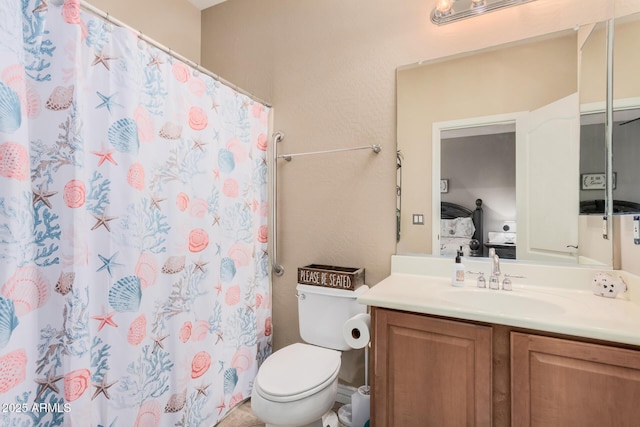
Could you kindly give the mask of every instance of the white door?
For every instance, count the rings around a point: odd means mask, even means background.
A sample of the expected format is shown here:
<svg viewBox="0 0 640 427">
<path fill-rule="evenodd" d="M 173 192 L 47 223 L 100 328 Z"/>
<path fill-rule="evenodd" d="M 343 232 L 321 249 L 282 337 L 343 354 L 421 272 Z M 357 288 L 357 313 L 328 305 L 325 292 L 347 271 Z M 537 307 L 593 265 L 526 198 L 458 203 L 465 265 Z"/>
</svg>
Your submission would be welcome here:
<svg viewBox="0 0 640 427">
<path fill-rule="evenodd" d="M 578 94 L 576 93 L 526 114 L 516 121 L 516 202 L 518 231 L 516 256 L 518 260 L 577 261 L 579 201 L 579 133 L 580 127 Z"/>
</svg>

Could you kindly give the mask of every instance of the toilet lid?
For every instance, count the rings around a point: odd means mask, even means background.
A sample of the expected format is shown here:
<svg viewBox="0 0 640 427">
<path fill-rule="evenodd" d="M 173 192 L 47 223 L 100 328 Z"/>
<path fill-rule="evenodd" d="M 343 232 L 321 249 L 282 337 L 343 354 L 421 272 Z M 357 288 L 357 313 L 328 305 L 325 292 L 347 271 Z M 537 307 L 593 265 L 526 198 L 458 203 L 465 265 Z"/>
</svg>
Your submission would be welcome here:
<svg viewBox="0 0 640 427">
<path fill-rule="evenodd" d="M 262 393 L 275 398 L 281 398 L 295 395 L 297 396 L 316 388 L 324 388 L 324 384 L 335 379 L 340 368 L 341 353 L 337 351 L 302 343 L 296 343 L 280 349 L 267 358 L 258 371 L 256 381 Z"/>
</svg>

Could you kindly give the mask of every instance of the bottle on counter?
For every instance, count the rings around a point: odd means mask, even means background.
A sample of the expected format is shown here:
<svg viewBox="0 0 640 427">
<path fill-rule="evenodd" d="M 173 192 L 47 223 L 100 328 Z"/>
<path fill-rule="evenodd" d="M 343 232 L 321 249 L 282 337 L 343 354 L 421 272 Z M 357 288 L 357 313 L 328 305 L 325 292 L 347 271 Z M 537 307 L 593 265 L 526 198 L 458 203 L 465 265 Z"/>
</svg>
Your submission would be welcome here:
<svg viewBox="0 0 640 427">
<path fill-rule="evenodd" d="M 455 263 L 453 264 L 452 279 L 452 285 L 455 286 L 460 287 L 464 286 L 465 276 L 465 268 L 461 261 L 461 258 L 463 254 L 462 247 L 459 248 L 461 249 L 457 251 L 457 255 L 455 259 Z"/>
</svg>

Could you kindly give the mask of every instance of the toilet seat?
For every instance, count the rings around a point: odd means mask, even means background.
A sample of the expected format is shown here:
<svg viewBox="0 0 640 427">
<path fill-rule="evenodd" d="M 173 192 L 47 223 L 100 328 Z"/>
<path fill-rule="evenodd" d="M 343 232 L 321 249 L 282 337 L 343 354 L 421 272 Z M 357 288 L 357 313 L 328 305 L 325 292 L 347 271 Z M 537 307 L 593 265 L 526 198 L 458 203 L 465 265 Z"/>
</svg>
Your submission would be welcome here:
<svg viewBox="0 0 640 427">
<path fill-rule="evenodd" d="M 334 382 L 338 375 L 341 362 L 341 353 L 337 351 L 302 343 L 296 343 L 280 349 L 267 358 L 259 370 L 254 386 L 259 394 L 264 398 L 274 402 L 288 402 L 305 398 L 318 392 Z"/>
</svg>

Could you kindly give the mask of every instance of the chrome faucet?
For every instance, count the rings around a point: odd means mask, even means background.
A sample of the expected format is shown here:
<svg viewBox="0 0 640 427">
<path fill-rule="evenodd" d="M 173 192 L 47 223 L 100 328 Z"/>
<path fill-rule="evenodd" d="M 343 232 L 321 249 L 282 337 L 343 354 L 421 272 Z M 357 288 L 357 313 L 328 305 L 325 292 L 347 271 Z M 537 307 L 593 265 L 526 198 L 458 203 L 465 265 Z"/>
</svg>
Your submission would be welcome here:
<svg viewBox="0 0 640 427">
<path fill-rule="evenodd" d="M 500 268 L 500 262 L 499 257 L 496 253 L 494 248 L 489 248 L 489 256 L 491 260 L 492 266 L 491 271 L 491 275 L 489 281 L 489 288 L 497 291 L 500 287 L 499 282 L 499 277 L 501 273 Z"/>
</svg>

